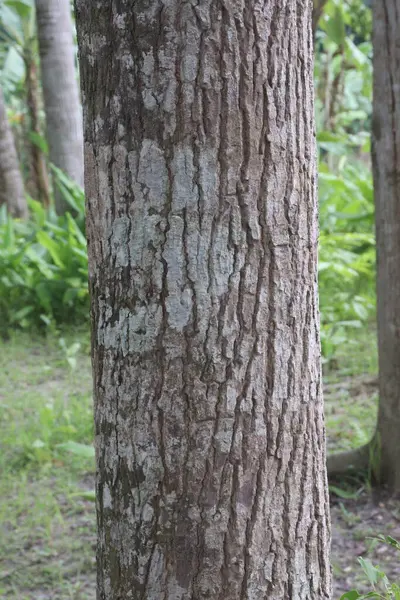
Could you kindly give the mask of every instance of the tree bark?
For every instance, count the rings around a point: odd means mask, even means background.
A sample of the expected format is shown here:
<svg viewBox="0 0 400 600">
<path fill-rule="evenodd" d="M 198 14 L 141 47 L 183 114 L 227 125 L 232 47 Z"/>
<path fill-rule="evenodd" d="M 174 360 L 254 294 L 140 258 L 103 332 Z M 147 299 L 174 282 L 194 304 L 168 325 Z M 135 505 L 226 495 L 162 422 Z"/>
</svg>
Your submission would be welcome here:
<svg viewBox="0 0 400 600">
<path fill-rule="evenodd" d="M 400 492 L 400 446 L 399 442 L 400 420 L 400 219 L 400 35 L 400 0 L 385 0 L 373 3 L 373 13 L 374 81 L 373 88 L 372 157 L 376 212 L 377 274 L 377 306 L 379 369 L 379 390 L 378 433 L 380 444 L 380 473 L 382 482 L 386 483 L 396 492 Z"/>
<path fill-rule="evenodd" d="M 75 66 L 70 0 L 36 0 L 36 12 L 44 103 L 46 116 L 47 136 L 49 147 L 49 160 L 62 170 L 76 183 L 83 187 L 83 137 L 81 108 Z M 59 190 L 55 189 L 56 211 L 62 215 L 69 207 Z"/>
<path fill-rule="evenodd" d="M 40 200 L 47 208 L 50 204 L 50 185 L 45 156 L 40 147 L 32 141 L 31 144 L 31 182 L 30 187 L 31 194 L 35 199 Z M 36 134 L 41 135 L 40 121 L 39 116 L 39 96 L 37 74 L 37 70 L 34 57 L 28 51 L 24 58 L 25 62 L 26 76 L 27 103 L 29 115 L 30 127 L 30 131 Z"/>
<path fill-rule="evenodd" d="M 326 475 L 317 291 L 317 202 L 313 104 L 312 5 L 308 0 L 243 0 L 199 3 L 90 0 L 75 0 L 84 112 L 89 277 L 91 294 L 97 476 L 98 560 L 98 599 L 195 600 L 322 600 L 330 597 L 329 508 Z"/>
<path fill-rule="evenodd" d="M 28 215 L 28 210 L 27 203 L 24 191 L 24 185 L 21 173 L 12 130 L 7 118 L 5 102 L 1 88 L 0 89 L 0 205 L 7 204 L 8 212 L 13 216 L 25 219 Z"/>
</svg>

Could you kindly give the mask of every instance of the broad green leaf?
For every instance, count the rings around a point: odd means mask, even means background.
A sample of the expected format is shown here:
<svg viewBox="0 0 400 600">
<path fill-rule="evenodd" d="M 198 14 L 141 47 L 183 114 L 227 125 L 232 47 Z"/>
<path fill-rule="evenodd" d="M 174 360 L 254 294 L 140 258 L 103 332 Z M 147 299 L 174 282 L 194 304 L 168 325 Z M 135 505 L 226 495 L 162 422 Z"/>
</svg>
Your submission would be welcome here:
<svg viewBox="0 0 400 600">
<path fill-rule="evenodd" d="M 60 248 L 56 241 L 51 238 L 45 231 L 42 230 L 37 232 L 37 238 L 40 244 L 48 250 L 54 262 L 58 267 L 63 268 L 64 264 L 61 258 L 60 252 Z"/>
<path fill-rule="evenodd" d="M 28 0 L 4 0 L 5 5 L 15 10 L 21 19 L 29 18 L 32 10 L 32 3 Z"/>
<path fill-rule="evenodd" d="M 340 600 L 357 600 L 363 597 L 355 590 L 350 590 L 352 591 L 347 592 L 340 597 Z"/>
<path fill-rule="evenodd" d="M 341 6 L 337 5 L 333 14 L 327 21 L 325 28 L 326 32 L 330 39 L 334 42 L 339 46 L 343 44 L 345 40 L 345 23 Z"/>
<path fill-rule="evenodd" d="M 46 155 L 48 155 L 48 145 L 46 139 L 41 135 L 34 131 L 30 131 L 28 135 L 29 139 Z"/>
<path fill-rule="evenodd" d="M 93 446 L 80 443 L 70 440 L 70 441 L 57 445 L 57 448 L 64 450 L 81 457 L 88 458 L 93 458 L 95 454 L 94 448 Z"/>
<path fill-rule="evenodd" d="M 376 567 L 374 567 L 372 563 L 369 559 L 365 559 L 359 556 L 358 560 L 371 585 L 375 586 L 382 577 L 383 575 L 382 571 Z"/>
</svg>

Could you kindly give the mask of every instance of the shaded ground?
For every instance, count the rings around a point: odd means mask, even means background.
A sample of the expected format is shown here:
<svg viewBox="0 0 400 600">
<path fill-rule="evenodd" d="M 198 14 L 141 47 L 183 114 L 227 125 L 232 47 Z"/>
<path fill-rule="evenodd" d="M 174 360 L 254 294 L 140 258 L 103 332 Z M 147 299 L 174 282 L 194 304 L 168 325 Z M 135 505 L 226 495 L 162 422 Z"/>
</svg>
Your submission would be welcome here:
<svg viewBox="0 0 400 600">
<path fill-rule="evenodd" d="M 366 577 L 356 559 L 360 556 L 371 561 L 374 565 L 378 565 L 386 574 L 391 582 L 400 582 L 400 556 L 398 551 L 388 545 L 380 543 L 375 539 L 378 534 L 389 535 L 400 541 L 400 503 L 384 496 L 376 497 L 365 491 L 356 499 L 346 499 L 331 498 L 332 536 L 332 563 L 334 582 L 334 600 L 340 599 L 341 594 L 352 589 L 357 589 L 360 593 L 372 590 L 366 584 Z"/>
<path fill-rule="evenodd" d="M 95 600 L 95 518 L 93 501 L 84 498 L 93 491 L 93 463 L 91 458 L 72 454 L 61 447 L 65 442 L 72 441 L 89 445 L 92 437 L 91 377 L 87 341 L 83 340 L 79 351 L 72 346 L 73 338 L 66 341 L 62 349 L 57 340 L 33 340 L 20 335 L 9 342 L 0 344 L 0 598 L 11 600 Z M 366 592 L 366 578 L 356 560 L 359 555 L 385 567 L 390 580 L 400 581 L 400 561 L 392 549 L 367 539 L 380 533 L 400 538 L 400 503 L 381 497 L 375 499 L 368 489 L 368 481 L 349 492 L 338 484 L 340 497 L 333 495 L 331 509 L 333 526 L 332 561 L 335 585 L 334 600 L 338 600 L 343 592 L 353 588 Z M 373 431 L 377 405 L 375 349 L 370 337 L 359 341 L 351 355 L 344 355 L 339 361 L 339 370 L 325 373 L 325 392 L 329 451 L 355 446 L 366 441 Z"/>
</svg>

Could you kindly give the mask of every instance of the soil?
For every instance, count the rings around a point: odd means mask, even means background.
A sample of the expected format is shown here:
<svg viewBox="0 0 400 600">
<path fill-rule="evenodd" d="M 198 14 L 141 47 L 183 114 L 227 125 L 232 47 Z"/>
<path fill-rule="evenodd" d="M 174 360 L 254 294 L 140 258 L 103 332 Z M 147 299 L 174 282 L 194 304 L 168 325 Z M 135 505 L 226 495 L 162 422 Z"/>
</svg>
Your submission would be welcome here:
<svg viewBox="0 0 400 600">
<path fill-rule="evenodd" d="M 363 491 L 356 499 L 342 499 L 331 495 L 332 543 L 332 550 L 331 561 L 333 570 L 334 588 L 333 600 L 338 600 L 343 593 L 352 589 L 356 589 L 361 593 L 365 593 L 371 589 L 357 559 L 359 557 L 370 560 L 374 566 L 379 566 L 386 574 L 391 583 L 400 583 L 400 554 L 394 548 L 375 539 L 379 534 L 392 537 L 400 541 L 400 501 L 392 498 L 385 494 L 379 494 Z"/>
</svg>

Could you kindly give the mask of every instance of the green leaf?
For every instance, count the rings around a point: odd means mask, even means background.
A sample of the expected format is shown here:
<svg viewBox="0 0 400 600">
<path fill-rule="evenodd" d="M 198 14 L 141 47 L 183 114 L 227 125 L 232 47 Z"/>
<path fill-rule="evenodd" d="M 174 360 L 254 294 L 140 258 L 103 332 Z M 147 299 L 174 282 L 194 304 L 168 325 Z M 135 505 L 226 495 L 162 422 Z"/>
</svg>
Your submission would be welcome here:
<svg viewBox="0 0 400 600">
<path fill-rule="evenodd" d="M 15 12 L 19 15 L 21 19 L 25 19 L 29 17 L 31 13 L 32 9 L 32 3 L 27 0 L 4 0 L 5 5 L 15 10 Z"/>
<path fill-rule="evenodd" d="M 60 250 L 59 246 L 56 241 L 51 238 L 46 232 L 42 230 L 37 232 L 37 238 L 39 242 L 42 246 L 48 250 L 54 262 L 58 267 L 63 268 L 64 264 L 61 258 L 60 254 Z"/>
<path fill-rule="evenodd" d="M 71 493 L 71 497 L 79 497 L 85 499 L 83 500 L 87 500 L 95 502 L 96 498 L 96 494 L 94 490 L 87 490 L 89 491 L 76 492 L 72 494 Z"/>
<path fill-rule="evenodd" d="M 345 23 L 342 10 L 340 6 L 336 6 L 335 10 L 332 16 L 327 20 L 325 28 L 327 34 L 329 38 L 339 46 L 343 45 L 345 38 Z"/>
<path fill-rule="evenodd" d="M 81 457 L 88 458 L 93 458 L 95 454 L 94 448 L 93 446 L 80 443 L 70 440 L 70 441 L 57 445 L 57 448 L 64 450 Z"/>
<path fill-rule="evenodd" d="M 361 557 L 359 557 L 358 560 L 371 585 L 375 586 L 378 582 L 384 575 L 381 570 L 376 567 L 374 567 L 369 559 L 364 559 Z"/>
<path fill-rule="evenodd" d="M 361 67 L 369 63 L 369 59 L 353 42 L 350 37 L 346 37 L 345 41 L 347 58 L 350 61 L 357 67 Z"/>
<path fill-rule="evenodd" d="M 11 323 L 18 323 L 18 322 L 23 320 L 24 318 L 35 310 L 35 306 L 26 306 L 12 314 L 10 319 Z"/>
<path fill-rule="evenodd" d="M 25 65 L 22 57 L 16 46 L 12 45 L 8 50 L 3 66 L 2 73 L 1 71 L 2 80 L 10 83 L 15 85 L 15 84 L 23 79 L 25 74 Z"/>
<path fill-rule="evenodd" d="M 348 491 L 333 485 L 329 485 L 329 490 L 339 497 L 346 499 L 354 499 L 358 497 L 360 492 L 356 491 Z"/>
<path fill-rule="evenodd" d="M 35 145 L 46 155 L 48 155 L 48 145 L 46 140 L 43 136 L 38 133 L 34 131 L 30 131 L 28 135 L 29 138 L 31 142 Z"/>
</svg>

